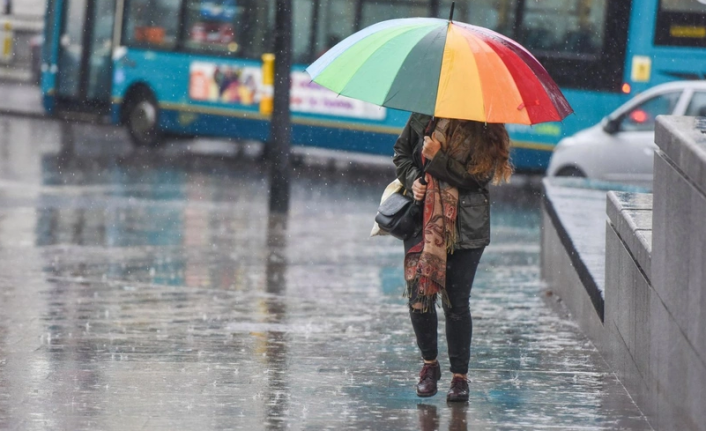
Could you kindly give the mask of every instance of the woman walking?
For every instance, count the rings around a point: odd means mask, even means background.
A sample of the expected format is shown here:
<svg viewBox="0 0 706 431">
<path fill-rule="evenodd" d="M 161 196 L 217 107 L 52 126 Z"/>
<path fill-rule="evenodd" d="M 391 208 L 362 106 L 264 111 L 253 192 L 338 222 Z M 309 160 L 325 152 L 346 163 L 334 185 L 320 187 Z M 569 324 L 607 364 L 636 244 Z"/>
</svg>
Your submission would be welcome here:
<svg viewBox="0 0 706 431">
<path fill-rule="evenodd" d="M 441 299 L 446 321 L 446 335 L 452 380 L 446 400 L 465 402 L 469 396 L 467 377 L 472 333 L 472 323 L 469 305 L 470 293 L 477 267 L 485 246 L 490 242 L 490 209 L 488 184 L 508 181 L 513 169 L 509 162 L 509 138 L 504 125 L 442 118 L 436 119 L 415 112 L 410 118 L 394 147 L 396 174 L 407 190 L 411 190 L 416 200 L 424 202 L 422 234 L 405 242 L 404 268 L 412 325 L 424 363 L 416 390 L 419 397 L 429 397 L 437 393 L 437 383 L 441 375 L 441 370 L 437 357 L 437 299 Z M 424 171 L 427 185 L 420 181 Z"/>
</svg>

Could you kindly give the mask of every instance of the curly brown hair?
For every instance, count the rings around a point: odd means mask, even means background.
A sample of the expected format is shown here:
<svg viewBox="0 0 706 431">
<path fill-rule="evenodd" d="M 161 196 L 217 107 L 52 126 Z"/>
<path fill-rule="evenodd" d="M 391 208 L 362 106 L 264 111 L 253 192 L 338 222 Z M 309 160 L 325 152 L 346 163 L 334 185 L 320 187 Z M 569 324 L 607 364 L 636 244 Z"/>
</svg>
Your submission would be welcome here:
<svg viewBox="0 0 706 431">
<path fill-rule="evenodd" d="M 508 182 L 514 170 L 512 165 L 509 160 L 510 146 L 510 142 L 509 135 L 503 123 L 488 123 L 476 122 L 481 130 L 483 138 L 478 141 L 471 158 L 472 166 L 470 173 L 480 178 L 485 178 L 492 177 L 492 183 L 497 184 L 504 182 Z"/>
</svg>

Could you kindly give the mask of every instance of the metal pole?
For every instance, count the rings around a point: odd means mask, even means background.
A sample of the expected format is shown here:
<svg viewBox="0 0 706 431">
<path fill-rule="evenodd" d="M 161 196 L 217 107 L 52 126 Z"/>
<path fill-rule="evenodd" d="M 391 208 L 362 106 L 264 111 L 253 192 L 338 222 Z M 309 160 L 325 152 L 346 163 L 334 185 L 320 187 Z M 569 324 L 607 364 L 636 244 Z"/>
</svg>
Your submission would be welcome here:
<svg viewBox="0 0 706 431">
<path fill-rule="evenodd" d="M 519 41 L 520 43 L 524 43 L 521 37 L 522 36 L 521 31 L 523 28 L 524 15 L 525 7 L 525 0 L 518 0 L 516 6 L 515 18 L 514 23 L 512 29 L 512 33 L 508 36 Z"/>
<path fill-rule="evenodd" d="M 316 58 L 317 49 L 316 48 L 316 43 L 318 34 L 318 25 L 320 13 L 320 0 L 313 0 L 312 5 L 312 11 L 310 27 L 309 42 L 309 60 L 313 62 Z M 331 48 L 328 45 L 327 48 Z"/>
<path fill-rule="evenodd" d="M 354 30 L 357 31 L 361 29 L 362 22 L 363 4 L 364 0 L 356 0 L 355 6 L 354 25 Z"/>
<path fill-rule="evenodd" d="M 291 123 L 290 118 L 290 80 L 291 58 L 292 16 L 291 0 L 276 0 L 276 16 L 274 33 L 275 69 L 273 111 L 270 127 L 270 138 L 268 156 L 270 164 L 270 194 L 269 207 L 270 213 L 285 214 L 289 211 L 291 169 L 290 158 Z"/>
<path fill-rule="evenodd" d="M 431 0 L 430 3 L 430 12 L 429 16 L 435 18 L 439 18 L 440 4 L 440 0 Z"/>
</svg>

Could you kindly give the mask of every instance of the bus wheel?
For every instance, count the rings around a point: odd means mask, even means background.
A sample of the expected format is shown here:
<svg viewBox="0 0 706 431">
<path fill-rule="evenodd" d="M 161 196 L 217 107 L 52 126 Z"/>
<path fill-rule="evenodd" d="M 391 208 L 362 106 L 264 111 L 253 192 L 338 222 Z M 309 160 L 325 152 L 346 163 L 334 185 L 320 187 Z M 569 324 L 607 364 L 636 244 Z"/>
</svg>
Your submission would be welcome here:
<svg viewBox="0 0 706 431">
<path fill-rule="evenodd" d="M 161 136 L 157 121 L 159 109 L 155 99 L 151 94 L 144 92 L 132 97 L 127 106 L 125 120 L 130 135 L 134 143 L 138 146 L 154 147 L 160 142 Z"/>
<path fill-rule="evenodd" d="M 584 178 L 586 177 L 585 173 L 580 169 L 574 166 L 568 166 L 560 169 L 556 174 L 556 176 L 561 177 L 565 177 Z"/>
</svg>

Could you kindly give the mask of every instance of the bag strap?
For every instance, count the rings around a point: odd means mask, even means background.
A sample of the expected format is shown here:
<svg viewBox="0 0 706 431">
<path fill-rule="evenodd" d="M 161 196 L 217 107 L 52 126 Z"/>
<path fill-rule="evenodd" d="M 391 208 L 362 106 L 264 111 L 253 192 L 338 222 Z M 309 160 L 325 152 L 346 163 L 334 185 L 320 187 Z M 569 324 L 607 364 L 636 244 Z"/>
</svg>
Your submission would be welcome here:
<svg viewBox="0 0 706 431">
<path fill-rule="evenodd" d="M 432 116 L 424 131 L 424 135 L 430 135 L 434 130 L 436 126 L 438 120 L 436 117 Z M 418 177 L 422 185 L 427 185 L 427 180 L 426 182 L 425 176 L 426 170 L 428 163 L 424 162 L 423 163 L 422 169 Z"/>
</svg>

